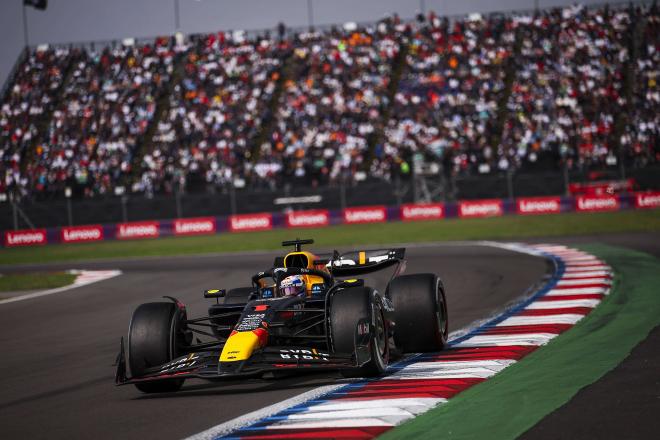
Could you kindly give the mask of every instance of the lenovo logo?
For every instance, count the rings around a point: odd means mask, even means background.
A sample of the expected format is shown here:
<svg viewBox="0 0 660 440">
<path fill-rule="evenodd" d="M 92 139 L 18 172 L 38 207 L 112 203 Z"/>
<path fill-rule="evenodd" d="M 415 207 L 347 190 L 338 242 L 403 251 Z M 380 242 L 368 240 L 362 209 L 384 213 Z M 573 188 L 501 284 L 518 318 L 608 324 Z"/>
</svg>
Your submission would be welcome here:
<svg viewBox="0 0 660 440">
<path fill-rule="evenodd" d="M 635 193 L 635 208 L 651 208 L 660 207 L 660 192 L 653 192 L 649 193 Z"/>
<path fill-rule="evenodd" d="M 216 223 L 215 218 L 209 217 L 207 218 L 181 219 L 175 220 L 174 225 L 174 235 L 191 235 L 212 234 L 216 232 Z"/>
<path fill-rule="evenodd" d="M 618 197 L 614 196 L 578 196 L 576 199 L 576 210 L 581 212 L 588 211 L 604 211 L 617 210 L 619 207 Z"/>
<path fill-rule="evenodd" d="M 230 231 L 246 231 L 267 230 L 272 228 L 272 218 L 271 214 L 263 213 L 265 214 L 243 215 L 235 215 L 230 217 Z"/>
<path fill-rule="evenodd" d="M 154 238 L 159 236 L 159 222 L 134 222 L 132 223 L 122 223 L 118 225 L 116 239 L 150 238 Z"/>
<path fill-rule="evenodd" d="M 472 217 L 478 217 L 501 216 L 503 213 L 503 208 L 502 201 L 498 199 L 491 200 L 463 201 L 459 202 L 459 217 L 467 218 Z"/>
<path fill-rule="evenodd" d="M 561 212 L 561 204 L 560 197 L 541 197 L 537 198 L 521 198 L 517 199 L 517 214 L 536 214 L 557 213 Z"/>
<path fill-rule="evenodd" d="M 304 227 L 325 226 L 329 224 L 329 214 L 327 210 L 315 210 L 311 211 L 289 212 L 286 217 L 287 227 Z"/>
<path fill-rule="evenodd" d="M 61 231 L 61 241 L 65 243 L 76 242 L 98 241 L 103 240 L 103 228 L 99 225 L 89 225 L 91 226 L 69 227 L 64 227 Z"/>
<path fill-rule="evenodd" d="M 436 219 L 440 219 L 444 217 L 444 208 L 443 204 L 438 203 L 436 204 L 410 204 L 402 205 L 401 210 L 401 220 L 417 220 Z"/>
<path fill-rule="evenodd" d="M 5 232 L 5 246 L 9 247 L 16 246 L 20 246 L 41 245 L 47 243 L 46 229 L 36 229 L 34 230 L 29 230 L 9 231 Z"/>
<path fill-rule="evenodd" d="M 376 206 L 378 207 L 355 208 L 348 208 L 344 210 L 344 222 L 349 224 L 356 223 L 363 223 L 384 222 L 386 219 L 386 209 L 382 206 Z"/>
</svg>

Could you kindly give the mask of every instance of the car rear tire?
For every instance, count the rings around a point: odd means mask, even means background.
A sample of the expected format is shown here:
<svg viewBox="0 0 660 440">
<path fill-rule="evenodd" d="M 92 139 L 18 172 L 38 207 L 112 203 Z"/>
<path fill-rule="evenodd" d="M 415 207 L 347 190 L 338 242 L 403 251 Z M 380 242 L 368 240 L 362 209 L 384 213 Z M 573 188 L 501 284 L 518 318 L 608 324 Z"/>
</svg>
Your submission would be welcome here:
<svg viewBox="0 0 660 440">
<path fill-rule="evenodd" d="M 394 338 L 397 348 L 403 352 L 430 352 L 442 350 L 447 343 L 448 333 L 448 318 L 446 298 L 441 280 L 435 274 L 413 274 L 396 277 L 389 283 L 387 293 L 393 304 L 395 316 Z"/>
<path fill-rule="evenodd" d="M 332 296 L 329 316 L 330 332 L 334 352 L 345 354 L 354 352 L 356 335 L 358 324 L 368 322 L 370 331 L 369 338 L 370 361 L 360 368 L 343 370 L 340 372 L 346 377 L 372 377 L 382 375 L 388 366 L 390 352 L 389 347 L 387 322 L 385 318 L 381 298 L 375 290 L 365 287 L 341 289 Z"/>
<path fill-rule="evenodd" d="M 128 359 L 132 377 L 144 376 L 149 368 L 156 367 L 166 363 L 184 353 L 179 353 L 182 342 L 181 321 L 186 319 L 185 312 L 181 312 L 174 303 L 157 302 L 140 305 L 133 314 L 129 328 L 128 347 Z M 147 393 L 173 392 L 179 390 L 185 379 L 159 380 L 159 381 L 139 383 L 134 385 L 141 391 Z"/>
</svg>

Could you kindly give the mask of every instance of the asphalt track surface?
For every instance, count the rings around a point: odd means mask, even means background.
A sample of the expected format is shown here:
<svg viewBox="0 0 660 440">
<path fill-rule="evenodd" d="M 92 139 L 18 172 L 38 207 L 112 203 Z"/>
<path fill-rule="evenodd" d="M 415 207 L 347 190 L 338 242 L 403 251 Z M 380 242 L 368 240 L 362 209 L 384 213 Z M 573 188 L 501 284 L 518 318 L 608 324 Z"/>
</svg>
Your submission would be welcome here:
<svg viewBox="0 0 660 440">
<path fill-rule="evenodd" d="M 125 261 L 48 265 L 47 269 L 121 269 L 124 273 L 119 277 L 49 296 L 0 305 L 0 353 L 4 354 L 0 367 L 0 435 L 3 439 L 34 438 L 108 438 L 137 439 L 149 438 L 174 439 L 194 434 L 215 425 L 296 395 L 318 386 L 334 382 L 338 376 L 323 374 L 270 381 L 212 384 L 190 380 L 178 394 L 144 395 L 131 386 L 115 387 L 113 363 L 119 347 L 119 337 L 126 334 L 131 312 L 141 303 L 156 300 L 163 295 L 176 296 L 187 304 L 189 316 L 205 314 L 210 301 L 202 298 L 202 289 L 240 287 L 254 272 L 271 266 L 275 252 L 249 254 L 140 259 Z M 442 277 L 446 287 L 450 319 L 450 330 L 460 329 L 491 315 L 530 291 L 550 270 L 547 262 L 540 258 L 500 249 L 475 245 L 447 244 L 409 248 L 407 273 L 436 272 Z M 382 274 L 373 280 L 378 288 L 383 289 L 388 275 Z M 0 269 L 4 271 L 25 271 L 36 267 L 23 266 Z"/>
</svg>

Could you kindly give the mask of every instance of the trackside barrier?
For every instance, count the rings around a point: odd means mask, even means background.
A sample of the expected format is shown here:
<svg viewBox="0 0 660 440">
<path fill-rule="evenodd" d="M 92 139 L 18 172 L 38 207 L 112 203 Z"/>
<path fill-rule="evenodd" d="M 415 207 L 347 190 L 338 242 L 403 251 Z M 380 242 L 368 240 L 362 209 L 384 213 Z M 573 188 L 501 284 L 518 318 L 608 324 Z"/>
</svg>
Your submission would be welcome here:
<svg viewBox="0 0 660 440">
<path fill-rule="evenodd" d="M 504 201 L 501 199 L 485 199 L 481 200 L 458 201 L 458 217 L 463 218 L 488 217 L 500 216 L 504 214 Z"/>
<path fill-rule="evenodd" d="M 520 198 L 516 200 L 516 214 L 523 215 L 543 214 L 554 213 L 560 213 L 562 210 L 561 203 L 561 197 L 535 197 L 533 198 Z"/>
<path fill-rule="evenodd" d="M 530 197 L 511 200 L 497 199 L 469 200 L 452 203 L 409 204 L 391 207 L 381 205 L 373 206 L 350 207 L 343 210 L 314 210 L 283 213 L 268 213 L 246 214 L 223 217 L 205 217 L 133 222 L 99 225 L 87 225 L 41 229 L 6 231 L 2 234 L 4 247 L 32 246 L 48 244 L 140 239 L 176 236 L 204 235 L 233 232 L 261 231 L 282 228 L 322 227 L 331 225 L 379 223 L 393 221 L 439 220 L 447 218 L 467 218 L 509 215 L 533 215 L 572 212 L 603 212 L 636 209 L 660 208 L 660 191 L 631 193 L 622 195 L 583 195 L 575 197 Z"/>
</svg>

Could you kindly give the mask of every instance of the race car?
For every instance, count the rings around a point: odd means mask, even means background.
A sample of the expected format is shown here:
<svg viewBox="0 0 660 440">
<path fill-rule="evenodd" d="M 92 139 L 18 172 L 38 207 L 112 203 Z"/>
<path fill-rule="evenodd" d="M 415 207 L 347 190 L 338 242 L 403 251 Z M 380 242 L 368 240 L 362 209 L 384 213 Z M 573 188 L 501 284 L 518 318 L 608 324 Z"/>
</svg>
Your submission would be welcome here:
<svg viewBox="0 0 660 440">
<path fill-rule="evenodd" d="M 166 301 L 141 304 L 132 315 L 126 345 L 122 336 L 117 358 L 116 385 L 134 384 L 142 393 L 177 392 L 188 378 L 206 379 L 211 381 L 242 378 L 272 378 L 303 371 L 338 370 L 346 377 L 372 377 L 384 374 L 390 361 L 408 353 L 441 351 L 447 342 L 448 328 L 447 304 L 443 284 L 438 276 L 430 273 L 405 275 L 405 248 L 354 251 L 341 254 L 336 251 L 329 257 L 323 258 L 301 249 L 303 245 L 314 244 L 312 239 L 284 241 L 282 246 L 294 246 L 294 251 L 275 259 L 273 268 L 254 274 L 250 287 L 205 290 L 204 297 L 216 300 L 205 317 L 188 319 L 185 304 L 170 296 Z M 369 286 L 358 276 L 385 269 L 394 268 L 384 294 Z"/>
</svg>

